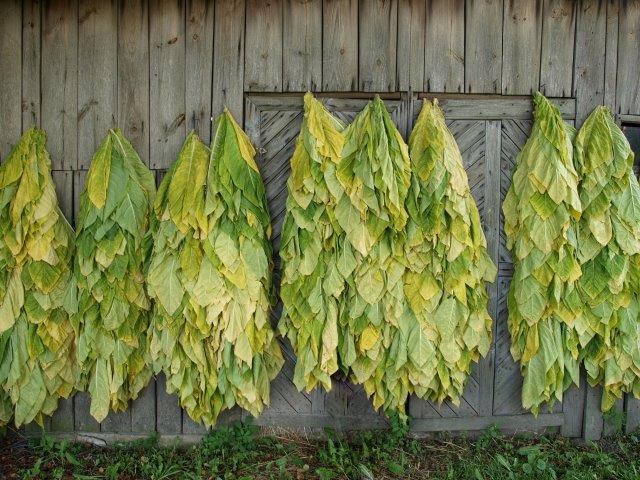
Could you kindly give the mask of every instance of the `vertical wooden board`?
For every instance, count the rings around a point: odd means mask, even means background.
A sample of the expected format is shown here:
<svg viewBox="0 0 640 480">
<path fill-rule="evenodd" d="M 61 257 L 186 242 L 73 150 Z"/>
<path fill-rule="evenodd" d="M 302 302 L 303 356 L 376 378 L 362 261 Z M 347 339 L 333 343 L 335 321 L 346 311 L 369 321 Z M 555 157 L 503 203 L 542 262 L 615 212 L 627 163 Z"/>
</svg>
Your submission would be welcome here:
<svg viewBox="0 0 640 480">
<path fill-rule="evenodd" d="M 540 71 L 543 0 L 506 0 L 504 4 L 502 75 L 502 94 L 507 95 L 528 95 L 538 90 Z"/>
<path fill-rule="evenodd" d="M 596 387 L 587 387 L 583 420 L 583 440 L 597 440 L 601 438 L 603 433 L 604 427 L 603 415 L 600 409 L 602 393 L 602 389 L 601 385 Z"/>
<path fill-rule="evenodd" d="M 359 36 L 358 23 L 358 0 L 323 0 L 322 43 L 322 91 L 352 91 L 357 90 L 358 82 L 358 40 Z"/>
<path fill-rule="evenodd" d="M 150 82 L 150 167 L 155 169 L 168 168 L 175 159 L 186 136 L 185 117 L 185 5 L 184 0 L 153 0 L 149 5 Z"/>
<path fill-rule="evenodd" d="M 421 91 L 423 86 L 425 73 L 425 17 L 426 9 L 425 0 L 399 0 L 398 13 L 397 78 L 398 90 L 405 91 Z"/>
<path fill-rule="evenodd" d="M 88 169 L 93 155 L 107 133 L 108 129 L 115 126 L 117 115 L 117 73 L 118 69 L 117 46 L 117 6 L 115 0 L 89 0 L 80 2 L 78 24 L 78 111 L 77 122 L 78 144 L 78 169 Z"/>
<path fill-rule="evenodd" d="M 603 436 L 607 437 L 624 433 L 624 397 L 616 400 L 612 408 L 604 417 Z"/>
<path fill-rule="evenodd" d="M 73 216 L 73 171 L 51 171 L 52 177 L 55 186 L 57 199 L 60 209 L 67 220 L 72 224 Z M 74 430 L 74 402 L 73 397 L 65 399 L 60 399 L 58 403 L 58 407 L 48 423 L 47 428 L 56 432 L 69 432 Z"/>
<path fill-rule="evenodd" d="M 640 426 L 640 399 L 635 398 L 631 395 L 627 393 L 625 405 L 626 422 L 625 429 L 626 433 L 630 433 L 636 431 Z"/>
<path fill-rule="evenodd" d="M 573 385 L 563 394 L 563 410 L 564 420 L 561 430 L 561 435 L 572 438 L 577 438 L 582 436 L 583 426 L 583 421 L 585 402 L 585 386 L 586 380 L 582 378 L 580 388 Z"/>
<path fill-rule="evenodd" d="M 222 113 L 223 107 L 227 106 L 237 120 L 242 119 L 243 111 L 243 92 L 244 60 L 245 4 L 244 0 L 215 0 L 214 29 L 214 47 L 212 103 L 211 112 L 214 117 Z"/>
<path fill-rule="evenodd" d="M 466 0 L 465 36 L 465 92 L 470 93 L 501 93 L 502 63 L 502 36 L 503 0 L 484 0 L 480 1 Z"/>
<path fill-rule="evenodd" d="M 0 103 L 2 110 L 0 117 L 0 159 L 5 158 L 12 148 L 19 140 L 22 128 L 21 103 L 21 85 L 22 81 L 21 72 L 22 44 L 22 6 L 18 0 L 12 0 L 3 3 L 0 18 Z"/>
<path fill-rule="evenodd" d="M 640 1 L 623 1 L 620 7 L 618 41 L 617 84 L 617 112 L 624 114 L 640 114 L 640 88 L 638 80 L 640 76 Z"/>
<path fill-rule="evenodd" d="M 465 64 L 465 0 L 427 0 L 425 32 L 424 90 L 431 92 L 464 92 Z"/>
<path fill-rule="evenodd" d="M 397 0 L 362 0 L 359 6 L 359 37 L 358 41 L 359 55 L 358 63 L 359 67 L 359 90 L 369 92 L 396 91 L 396 69 L 398 10 Z"/>
<path fill-rule="evenodd" d="M 149 383 L 140 393 L 137 399 L 131 402 L 130 406 L 131 416 L 131 432 L 149 434 L 155 431 L 156 399 L 156 380 L 152 377 Z"/>
<path fill-rule="evenodd" d="M 177 396 L 168 394 L 166 390 L 166 379 L 163 373 L 156 378 L 156 429 L 159 434 L 164 435 L 174 435 L 182 433 L 182 412 L 179 404 L 179 400 Z"/>
<path fill-rule="evenodd" d="M 47 147 L 51 157 L 53 169 L 68 170 L 77 168 L 77 63 L 78 7 L 77 2 L 62 0 L 53 0 L 42 3 L 41 84 L 41 125 L 48 135 Z"/>
<path fill-rule="evenodd" d="M 283 91 L 315 91 L 321 89 L 322 69 L 322 0 L 286 0 L 283 12 L 283 62 L 282 66 L 283 84 Z"/>
<path fill-rule="evenodd" d="M 605 81 L 604 104 L 610 108 L 612 112 L 616 112 L 616 94 L 618 51 L 619 29 L 619 20 L 620 0 L 607 0 L 607 16 L 605 56 Z M 640 2 L 636 2 L 637 11 L 636 20 L 640 22 Z M 640 28 L 636 26 L 636 47 L 640 46 L 637 35 L 640 33 Z M 636 61 L 640 61 L 640 54 L 637 53 Z M 640 93 L 640 88 L 635 90 Z M 626 12 L 623 12 L 626 18 Z"/>
<path fill-rule="evenodd" d="M 148 3 L 144 0 L 124 1 L 119 1 L 118 12 L 118 23 L 117 96 L 118 126 L 133 145 L 143 162 L 149 166 L 149 39 L 148 35 L 149 31 Z"/>
<path fill-rule="evenodd" d="M 41 4 L 39 0 L 24 0 L 22 4 L 22 128 L 24 132 L 33 125 L 40 125 L 40 65 L 41 59 L 40 55 L 41 39 Z"/>
<path fill-rule="evenodd" d="M 572 88 L 575 27 L 577 3 L 573 0 L 544 0 L 543 10 L 540 76 L 540 91 L 548 96 L 565 97 L 571 96 Z"/>
<path fill-rule="evenodd" d="M 574 72 L 574 94 L 576 98 L 576 125 L 578 129 L 595 106 L 603 104 L 604 98 L 604 76 L 606 29 L 606 3 L 593 0 L 583 0 L 578 4 L 576 35 L 576 46 Z"/>
<path fill-rule="evenodd" d="M 110 411 L 105 419 L 100 423 L 100 431 L 104 433 L 131 433 L 131 411 L 129 405 L 126 410 L 121 412 L 116 412 Z"/>
<path fill-rule="evenodd" d="M 246 19 L 246 39 L 244 85 L 246 91 L 255 91 L 262 92 L 282 90 L 282 75 L 283 55 L 282 44 L 282 27 L 283 5 L 282 0 L 247 0 L 246 5 L 247 10 Z"/>
<path fill-rule="evenodd" d="M 88 393 L 84 392 L 79 392 L 74 395 L 74 415 L 75 431 L 80 432 L 100 432 L 100 425 L 90 414 L 90 397 Z M 87 170 L 75 170 L 73 173 L 73 216 L 74 220 L 72 224 L 75 225 L 79 210 L 80 200 L 80 196 L 85 185 Z"/>
<path fill-rule="evenodd" d="M 208 145 L 211 137 L 211 94 L 213 59 L 214 3 L 206 0 L 187 0 L 186 43 L 186 92 L 185 96 L 187 121 L 187 130 L 195 130 L 203 141 Z"/>
</svg>

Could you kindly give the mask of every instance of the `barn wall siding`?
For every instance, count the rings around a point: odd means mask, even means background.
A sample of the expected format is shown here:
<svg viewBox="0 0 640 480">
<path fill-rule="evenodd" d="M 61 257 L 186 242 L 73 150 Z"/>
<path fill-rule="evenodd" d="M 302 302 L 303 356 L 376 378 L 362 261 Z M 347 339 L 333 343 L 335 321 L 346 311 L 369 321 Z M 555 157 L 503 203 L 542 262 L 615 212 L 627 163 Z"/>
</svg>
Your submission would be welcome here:
<svg viewBox="0 0 640 480">
<path fill-rule="evenodd" d="M 195 129 L 206 142 L 212 137 L 212 119 L 226 106 L 244 123 L 253 139 L 281 149 L 260 154 L 286 166 L 278 172 L 286 176 L 287 149 L 296 132 L 270 132 L 262 128 L 261 118 L 277 118 L 284 125 L 299 125 L 300 97 L 271 97 L 280 93 L 323 92 L 330 108 L 346 118 L 373 92 L 386 93 L 398 121 L 409 129 L 421 96 L 435 94 L 454 95 L 450 114 L 459 116 L 451 128 L 479 134 L 461 140 L 469 143 L 467 169 L 477 169 L 478 189 L 492 254 L 501 266 L 499 279 L 491 288 L 491 308 L 497 323 L 495 347 L 474 373 L 477 391 L 470 391 L 466 407 L 438 406 L 412 400 L 408 408 L 418 417 L 413 428 L 420 430 L 476 430 L 494 422 L 511 429 L 559 427 L 566 436 L 596 438 L 613 430 L 599 412 L 600 390 L 583 387 L 569 390 L 563 406 L 535 419 L 517 409 L 519 372 L 508 361 L 508 335 L 500 319 L 506 315 L 504 297 L 510 276 L 509 257 L 501 247 L 500 197 L 512 158 L 530 125 L 530 111 L 519 97 L 540 90 L 550 97 L 570 98 L 567 118 L 579 126 L 595 105 L 605 104 L 627 119 L 640 117 L 640 1 L 636 0 L 161 0 L 0 0 L 0 159 L 5 157 L 22 132 L 35 124 L 46 130 L 60 205 L 72 223 L 77 213 L 79 196 L 95 148 L 109 127 L 120 126 L 159 180 L 174 159 L 188 130 Z M 106 437 L 141 435 L 155 430 L 165 435 L 198 435 L 204 431 L 181 412 L 175 397 L 164 393 L 164 380 L 159 376 L 123 414 L 111 415 L 100 425 L 88 416 L 88 398 L 82 393 L 65 402 L 45 426 L 52 431 L 79 431 Z M 384 426 L 384 420 L 369 410 L 358 388 L 340 383 L 329 396 L 316 392 L 303 397 L 291 390 L 284 370 L 275 397 L 288 407 L 269 411 L 263 423 L 287 426 Z M 628 430 L 640 424 L 639 401 L 627 397 L 616 408 L 627 413 Z M 274 179 L 274 198 L 283 197 L 282 179 Z M 243 418 L 244 413 L 234 410 L 223 421 Z M 480 108 L 475 95 L 485 96 Z"/>
</svg>

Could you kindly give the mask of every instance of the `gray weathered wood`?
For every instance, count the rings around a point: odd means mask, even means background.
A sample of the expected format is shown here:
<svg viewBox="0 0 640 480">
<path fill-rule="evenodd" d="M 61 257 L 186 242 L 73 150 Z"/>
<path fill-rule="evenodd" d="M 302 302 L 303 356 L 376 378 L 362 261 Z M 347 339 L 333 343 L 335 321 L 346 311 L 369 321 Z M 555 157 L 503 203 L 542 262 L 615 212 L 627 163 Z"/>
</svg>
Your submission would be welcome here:
<svg viewBox="0 0 640 480">
<path fill-rule="evenodd" d="M 227 106 L 233 115 L 238 119 L 242 118 L 243 110 L 244 58 L 245 6 L 244 0 L 215 0 L 214 29 L 214 63 L 213 72 L 212 103 L 211 112 L 214 117 L 222 113 L 223 107 Z"/>
<path fill-rule="evenodd" d="M 425 17 L 426 9 L 425 0 L 399 0 L 398 11 L 397 80 L 399 90 L 414 91 L 419 91 L 423 89 L 425 70 Z"/>
<path fill-rule="evenodd" d="M 396 67 L 398 12 L 397 0 L 372 0 L 359 3 L 359 57 L 358 61 L 359 69 L 359 87 L 361 91 L 373 92 L 396 91 Z"/>
<path fill-rule="evenodd" d="M 640 426 L 640 400 L 630 395 L 627 395 L 625 409 L 626 421 L 625 432 L 630 433 L 636 431 Z"/>
<path fill-rule="evenodd" d="M 50 154 L 53 168 L 63 170 L 75 169 L 77 165 L 77 64 L 78 17 L 77 3 L 63 0 L 54 0 L 43 3 L 42 7 L 41 108 L 41 125 L 48 135 L 47 148 Z"/>
<path fill-rule="evenodd" d="M 286 0 L 283 9 L 283 61 L 282 65 L 283 91 L 315 91 L 321 89 L 322 79 L 322 0 Z"/>
<path fill-rule="evenodd" d="M 148 385 L 141 391 L 137 399 L 131 402 L 131 433 L 137 433 L 152 432 L 155 430 L 156 404 L 156 384 L 153 377 Z"/>
<path fill-rule="evenodd" d="M 623 1 L 620 6 L 619 41 L 617 52 L 617 112 L 624 114 L 640 114 L 640 88 L 638 80 L 640 76 L 640 1 Z"/>
<path fill-rule="evenodd" d="M 425 32 L 424 91 L 437 92 L 464 92 L 465 64 L 465 0 L 427 0 Z"/>
<path fill-rule="evenodd" d="M 503 0 L 484 0 L 480 1 L 466 0 L 465 34 L 465 92 L 470 93 L 501 93 L 502 61 L 502 36 Z"/>
<path fill-rule="evenodd" d="M 162 0 L 153 0 L 149 7 L 150 81 L 150 147 L 150 168 L 168 168 L 176 158 L 186 135 L 185 112 L 185 1 Z"/>
<path fill-rule="evenodd" d="M 22 7 L 19 0 L 13 0 L 3 3 L 0 19 L 0 103 L 2 110 L 0 117 L 0 160 L 5 157 L 19 140 L 22 128 L 21 103 L 21 86 L 22 80 L 20 67 L 22 55 Z"/>
<path fill-rule="evenodd" d="M 117 99 L 118 126 L 133 145 L 143 162 L 149 166 L 149 46 L 148 39 L 149 31 L 148 4 L 146 0 L 119 1 L 118 12 L 118 40 Z"/>
<path fill-rule="evenodd" d="M 39 0 L 23 0 L 22 5 L 22 125 L 23 132 L 33 125 L 40 125 L 40 100 L 41 24 L 41 4 Z"/>
<path fill-rule="evenodd" d="M 187 130 L 195 130 L 205 144 L 209 144 L 211 133 L 211 119 L 213 55 L 214 15 L 214 3 L 206 0 L 187 0 L 186 41 L 186 94 L 185 92 Z"/>
<path fill-rule="evenodd" d="M 543 0 L 506 0 L 504 6 L 503 45 L 502 68 L 502 94 L 509 95 L 531 94 L 538 90 L 538 84 L 540 76 L 541 43 L 542 31 L 542 16 Z"/>
<path fill-rule="evenodd" d="M 490 417 L 454 418 L 414 419 L 410 423 L 412 431 L 453 431 L 476 430 L 483 430 L 494 425 L 502 429 L 521 432 L 534 431 L 540 428 L 547 427 L 553 427 L 562 425 L 563 418 L 562 414 L 540 414 L 536 417 L 530 414 L 523 414 L 521 415 L 509 415 Z"/>
<path fill-rule="evenodd" d="M 179 398 L 175 395 L 171 395 L 166 392 L 166 380 L 163 373 L 156 378 L 156 429 L 159 434 L 178 434 L 182 433 L 182 411 L 179 405 Z"/>
<path fill-rule="evenodd" d="M 607 8 L 605 58 L 605 79 L 604 104 L 610 108 L 612 112 L 616 112 L 617 62 L 618 62 L 619 10 L 620 0 L 607 0 Z M 637 9 L 637 20 L 640 20 L 640 2 L 636 4 Z M 623 88 L 625 92 L 629 90 L 630 85 Z M 626 19 L 629 12 L 625 11 L 624 14 Z M 640 32 L 640 28 L 636 28 L 636 34 Z M 636 46 L 640 46 L 640 42 L 636 42 Z M 640 55 L 637 59 L 640 60 Z"/>
<path fill-rule="evenodd" d="M 579 3 L 577 16 L 576 37 L 576 45 L 580 46 L 575 53 L 574 76 L 574 92 L 576 97 L 577 107 L 576 117 L 577 127 L 580 127 L 582 123 L 595 106 L 603 104 L 604 98 L 604 75 L 606 32 L 606 4 L 595 0 L 585 0 Z"/>
<path fill-rule="evenodd" d="M 439 104 L 448 120 L 461 119 L 470 120 L 474 119 L 493 120 L 516 119 L 527 120 L 532 118 L 532 102 L 531 97 L 488 98 L 484 97 L 455 97 L 433 94 L 428 94 L 420 97 L 429 98 L 438 98 Z M 564 119 L 571 119 L 575 117 L 576 101 L 572 99 L 550 98 L 559 109 Z M 413 113 L 417 117 L 417 112 Z"/>
<path fill-rule="evenodd" d="M 244 85 L 245 91 L 256 91 L 261 92 L 282 90 L 282 67 L 283 61 L 282 38 L 282 18 L 283 0 L 247 0 L 246 29 L 246 39 Z"/>
<path fill-rule="evenodd" d="M 78 85 L 78 109 L 77 124 L 78 146 L 78 169 L 88 169 L 93 155 L 104 138 L 109 128 L 115 127 L 117 114 L 117 73 L 118 69 L 117 46 L 117 6 L 115 0 L 104 1 L 100 0 L 89 0 L 80 4 L 78 23 L 78 78 L 82 79 Z"/>
<path fill-rule="evenodd" d="M 540 76 L 540 91 L 549 96 L 571 96 L 572 88 L 575 27 L 577 4 L 574 0 L 545 0 L 543 8 L 543 19 Z"/>
<path fill-rule="evenodd" d="M 348 91 L 357 89 L 358 79 L 358 0 L 323 0 L 322 75 L 322 90 L 327 91 Z"/>
<path fill-rule="evenodd" d="M 597 386 L 595 387 L 587 387 L 583 419 L 583 433 L 582 438 L 585 440 L 596 440 L 602 437 L 604 426 L 603 416 L 600 409 L 602 393 L 602 386 Z"/>
</svg>

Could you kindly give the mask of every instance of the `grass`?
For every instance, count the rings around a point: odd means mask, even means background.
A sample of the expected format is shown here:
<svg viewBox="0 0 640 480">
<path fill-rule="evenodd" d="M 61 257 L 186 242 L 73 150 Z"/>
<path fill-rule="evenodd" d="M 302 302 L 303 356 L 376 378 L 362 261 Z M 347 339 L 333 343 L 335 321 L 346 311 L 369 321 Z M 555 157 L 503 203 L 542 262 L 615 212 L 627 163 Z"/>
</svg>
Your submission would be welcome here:
<svg viewBox="0 0 640 480">
<path fill-rule="evenodd" d="M 620 435 L 596 443 L 576 444 L 559 437 L 505 437 L 492 428 L 475 440 L 460 438 L 421 440 L 408 437 L 406 427 L 394 421 L 390 432 L 361 432 L 347 439 L 328 431 L 325 440 L 311 440 L 299 437 L 261 435 L 259 429 L 247 423 L 222 427 L 210 433 L 198 445 L 163 447 L 159 446 L 156 438 L 104 447 L 62 441 L 56 442 L 46 435 L 37 440 L 27 440 L 16 436 L 6 435 L 0 448 L 0 478 L 29 480 L 52 479 L 150 479 L 221 480 L 286 479 L 359 479 L 513 480 L 533 480 L 640 479 L 640 434 Z"/>
</svg>

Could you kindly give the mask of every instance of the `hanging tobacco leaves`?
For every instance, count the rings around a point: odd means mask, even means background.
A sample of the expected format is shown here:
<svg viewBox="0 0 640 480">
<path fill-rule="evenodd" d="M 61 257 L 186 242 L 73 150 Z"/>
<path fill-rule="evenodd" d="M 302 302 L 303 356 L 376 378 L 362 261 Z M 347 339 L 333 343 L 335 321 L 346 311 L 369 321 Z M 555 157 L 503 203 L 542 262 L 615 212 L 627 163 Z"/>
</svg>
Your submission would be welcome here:
<svg viewBox="0 0 640 480">
<path fill-rule="evenodd" d="M 338 350 L 342 369 L 349 369 L 352 381 L 363 385 L 367 393 L 372 396 L 374 407 L 399 411 L 402 415 L 409 389 L 406 379 L 402 375 L 402 367 L 406 359 L 406 343 L 401 337 L 400 322 L 408 323 L 402 280 L 405 271 L 404 230 L 407 219 L 405 201 L 410 181 L 410 165 L 407 147 L 380 98 L 376 97 L 358 115 L 345 132 L 345 143 L 337 173 L 337 177 L 344 191 L 337 202 L 335 210 L 336 219 L 347 236 L 339 249 L 338 270 L 348 283 L 344 301 L 345 308 L 340 320 Z"/>
<path fill-rule="evenodd" d="M 167 377 L 167 390 L 180 396 L 181 404 L 192 418 L 208 426 L 214 425 L 220 412 L 237 404 L 257 417 L 269 402 L 271 381 L 281 369 L 283 359 L 268 318 L 273 299 L 271 269 L 270 220 L 267 209 L 263 183 L 254 160 L 255 152 L 249 140 L 226 110 L 217 120 L 211 154 L 194 133 L 189 136 L 177 160 L 161 185 L 155 207 L 158 222 L 152 262 L 148 278 L 150 294 L 157 300 L 152 349 L 156 370 L 163 369 Z"/>
<path fill-rule="evenodd" d="M 572 157 L 572 141 L 575 131 L 562 120 L 559 110 L 539 93 L 534 94 L 535 111 L 532 132 L 524 147 L 517 157 L 511 185 L 503 204 L 507 245 L 513 255 L 514 271 L 508 298 L 508 325 L 512 340 L 511 353 L 515 360 L 520 362 L 524 380 L 522 391 L 522 405 L 537 414 L 542 403 L 562 399 L 563 392 L 573 382 L 578 383 L 578 332 L 586 327 L 580 325 L 581 302 L 575 284 L 582 272 L 576 258 L 576 226 L 581 214 L 581 205 L 577 190 L 578 180 Z"/>
<path fill-rule="evenodd" d="M 607 411 L 626 392 L 640 393 L 640 330 L 638 301 L 640 274 L 640 188 L 633 172 L 633 153 L 627 140 L 606 107 L 598 107 L 590 114 L 575 139 L 575 161 L 577 171 L 581 179 L 579 191 L 583 212 L 579 225 L 578 256 L 583 272 L 577 284 L 584 307 L 582 312 L 590 327 L 581 333 L 582 356 L 591 385 L 603 383 L 602 410 Z"/>
<path fill-rule="evenodd" d="M 54 413 L 60 397 L 67 398 L 72 392 L 75 382 L 74 350 L 73 346 L 74 334 L 69 318 L 75 306 L 71 277 L 71 259 L 73 251 L 73 231 L 59 209 L 51 173 L 51 162 L 45 147 L 46 133 L 33 128 L 26 132 L 0 167 L 0 296 L 0 383 L 3 393 L 0 403 L 0 422 L 7 423 L 13 414 L 16 427 L 34 420 L 42 425 L 44 416 Z"/>
<path fill-rule="evenodd" d="M 155 185 L 153 175 L 140 159 L 120 130 L 111 130 L 97 151 L 93 158 L 80 199 L 80 211 L 77 226 L 77 252 L 75 262 L 75 276 L 78 286 L 78 313 L 74 318 L 74 325 L 77 331 L 78 359 L 80 370 L 79 389 L 88 391 L 91 397 L 90 413 L 99 422 L 105 418 L 110 410 L 123 411 L 149 381 L 151 373 L 147 333 L 150 315 L 150 303 L 145 291 L 143 269 L 148 254 L 145 238 L 149 225 L 149 216 L 155 194 Z"/>
<path fill-rule="evenodd" d="M 343 274 L 350 275 L 350 271 L 344 272 L 339 268 L 338 255 L 341 233 L 335 218 L 336 193 L 341 194 L 336 178 L 336 172 L 344 142 L 342 134 L 343 125 L 329 113 L 310 93 L 304 96 L 304 118 L 291 162 L 291 174 L 288 181 L 287 209 L 281 235 L 280 255 L 282 260 L 282 278 L 280 291 L 284 306 L 283 314 L 279 323 L 280 332 L 289 338 L 297 358 L 293 380 L 298 389 L 310 391 L 320 383 L 327 391 L 331 389 L 331 375 L 337 371 L 338 322 L 342 295 L 345 287 Z"/>
<path fill-rule="evenodd" d="M 477 207 L 471 193 L 459 150 L 454 138 L 447 128 L 444 116 L 437 104 L 425 101 L 409 141 L 409 148 L 412 167 L 412 181 L 407 198 L 409 221 L 407 227 L 406 256 L 408 267 L 404 277 L 405 294 L 415 318 L 414 326 L 405 334 L 408 343 L 407 364 L 409 383 L 418 396 L 437 402 L 449 399 L 458 404 L 472 364 L 487 353 L 490 347 L 492 334 L 492 320 L 487 311 L 488 298 L 485 283 L 495 280 L 496 268 L 487 253 L 487 247 Z"/>
</svg>

